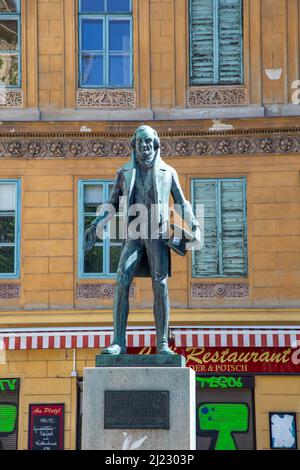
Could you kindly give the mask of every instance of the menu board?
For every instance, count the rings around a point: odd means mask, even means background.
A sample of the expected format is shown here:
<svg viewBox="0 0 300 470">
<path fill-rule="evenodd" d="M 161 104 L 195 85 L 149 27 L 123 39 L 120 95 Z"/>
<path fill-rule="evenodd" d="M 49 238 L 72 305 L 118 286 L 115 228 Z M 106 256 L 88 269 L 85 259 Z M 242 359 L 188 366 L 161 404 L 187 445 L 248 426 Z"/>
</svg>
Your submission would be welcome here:
<svg viewBox="0 0 300 470">
<path fill-rule="evenodd" d="M 31 404 L 29 407 L 29 442 L 28 446 L 29 450 L 64 450 L 64 404 Z"/>
</svg>

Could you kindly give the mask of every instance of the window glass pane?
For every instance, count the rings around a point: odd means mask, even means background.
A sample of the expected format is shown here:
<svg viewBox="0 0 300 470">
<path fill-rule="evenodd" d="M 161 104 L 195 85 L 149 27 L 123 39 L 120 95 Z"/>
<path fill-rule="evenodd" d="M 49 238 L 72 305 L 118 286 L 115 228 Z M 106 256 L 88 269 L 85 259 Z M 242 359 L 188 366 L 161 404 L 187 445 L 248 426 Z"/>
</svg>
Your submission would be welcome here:
<svg viewBox="0 0 300 470">
<path fill-rule="evenodd" d="M 90 226 L 95 219 L 95 215 L 91 215 L 93 216 L 85 217 L 84 226 L 84 230 L 86 230 L 89 226 L 90 228 Z"/>
<path fill-rule="evenodd" d="M 0 50 L 4 50 L 13 51 L 17 50 L 18 44 L 18 22 L 17 20 L 3 19 L 4 18 L 0 19 Z"/>
<path fill-rule="evenodd" d="M 10 86 L 14 86 L 18 85 L 19 78 L 18 77 L 18 54 L 0 54 L 0 85 Z"/>
<path fill-rule="evenodd" d="M 85 252 L 84 261 L 84 272 L 87 273 L 97 273 L 102 274 L 103 272 L 103 247 L 101 246 L 94 246 L 94 248 L 90 251 L 89 252 Z"/>
<path fill-rule="evenodd" d="M 13 184 L 0 184 L 0 211 L 14 211 L 16 207 L 16 186 Z"/>
<path fill-rule="evenodd" d="M 84 202 L 87 203 L 94 203 L 99 204 L 103 202 L 103 187 L 102 185 L 86 184 L 84 187 Z"/>
<path fill-rule="evenodd" d="M 103 57 L 90 54 L 84 54 L 82 57 L 82 71 L 81 84 L 89 86 L 99 86 L 103 85 Z"/>
<path fill-rule="evenodd" d="M 104 12 L 104 0 L 81 0 L 81 12 L 85 12 L 98 13 Z"/>
<path fill-rule="evenodd" d="M 116 273 L 117 271 L 119 261 L 121 252 L 121 246 L 111 246 L 110 249 L 110 273 Z"/>
<path fill-rule="evenodd" d="M 121 235 L 122 237 L 122 233 L 120 233 L 120 220 L 122 216 L 118 215 L 117 215 L 110 221 L 109 228 L 109 235 L 111 242 L 121 241 L 120 240 Z M 125 228 L 121 227 L 121 231 L 122 230 Z"/>
<path fill-rule="evenodd" d="M 0 214 L 0 244 L 3 243 L 14 243 L 15 237 L 15 218 L 13 217 L 2 217 Z"/>
<path fill-rule="evenodd" d="M 128 20 L 116 21 L 118 20 L 113 20 L 109 22 L 109 38 L 110 42 L 109 45 L 110 51 L 117 51 L 128 52 L 130 49 L 130 23 Z"/>
<path fill-rule="evenodd" d="M 131 11 L 131 1 L 129 0 L 107 0 L 107 9 L 109 13 L 118 12 L 122 12 L 122 13 Z"/>
<path fill-rule="evenodd" d="M 131 86 L 130 71 L 130 56 L 110 56 L 109 73 L 109 84 L 112 86 Z"/>
<path fill-rule="evenodd" d="M 82 50 L 87 51 L 103 51 L 103 21 L 100 19 L 82 19 Z"/>
<path fill-rule="evenodd" d="M 19 0 L 0 0 L 0 12 L 8 13 L 11 12 L 17 12 L 19 9 Z"/>
<path fill-rule="evenodd" d="M 14 247 L 0 247 L 0 273 L 3 274 L 10 274 L 14 273 Z"/>
</svg>

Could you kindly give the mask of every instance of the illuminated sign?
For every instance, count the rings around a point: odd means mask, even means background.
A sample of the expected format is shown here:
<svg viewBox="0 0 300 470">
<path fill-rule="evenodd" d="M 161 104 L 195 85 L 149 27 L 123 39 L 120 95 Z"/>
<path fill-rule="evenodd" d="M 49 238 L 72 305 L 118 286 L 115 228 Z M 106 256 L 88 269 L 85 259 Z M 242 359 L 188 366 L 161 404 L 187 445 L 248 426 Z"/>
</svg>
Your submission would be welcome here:
<svg viewBox="0 0 300 470">
<path fill-rule="evenodd" d="M 13 404 L 5 404 L 1 403 L 0 406 L 0 433 L 13 433 L 15 429 L 16 425 L 17 417 L 17 406 Z"/>
<path fill-rule="evenodd" d="M 0 379 L 0 450 L 16 450 L 17 446 L 18 413 L 20 379 L 8 378 L 10 379 Z"/>
<path fill-rule="evenodd" d="M 204 376 L 197 376 L 196 379 L 197 385 L 201 388 L 219 388 L 223 389 L 232 388 L 254 388 L 254 379 L 251 377 L 246 377 L 224 376 L 214 376 L 210 377 Z"/>
<path fill-rule="evenodd" d="M 243 403 L 204 403 L 199 406 L 199 421 L 200 431 L 210 431 L 217 434 L 216 444 L 215 442 L 214 450 L 237 450 L 237 446 L 232 433 L 246 433 L 248 430 L 249 412 L 247 404 Z"/>
<path fill-rule="evenodd" d="M 0 379 L 0 392 L 10 391 L 14 391 L 18 390 L 19 386 L 19 380 L 17 379 Z"/>
</svg>

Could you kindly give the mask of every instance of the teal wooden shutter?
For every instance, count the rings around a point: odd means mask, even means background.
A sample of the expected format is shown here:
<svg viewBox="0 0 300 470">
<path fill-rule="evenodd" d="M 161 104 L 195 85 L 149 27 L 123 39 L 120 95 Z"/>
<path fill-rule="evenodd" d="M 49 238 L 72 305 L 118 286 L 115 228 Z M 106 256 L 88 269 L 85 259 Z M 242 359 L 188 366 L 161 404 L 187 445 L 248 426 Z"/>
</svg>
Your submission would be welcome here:
<svg viewBox="0 0 300 470">
<path fill-rule="evenodd" d="M 193 277 L 237 277 L 247 275 L 247 242 L 246 219 L 246 181 L 243 179 L 225 179 L 215 180 L 194 180 L 193 185 L 193 197 L 194 211 L 196 204 L 204 204 L 204 244 L 202 249 L 193 252 Z"/>
<path fill-rule="evenodd" d="M 190 85 L 229 84 L 239 84 L 243 83 L 243 0 L 190 0 Z"/>
<path fill-rule="evenodd" d="M 204 245 L 202 249 L 194 251 L 193 262 L 193 276 L 198 277 L 209 277 L 218 275 L 218 267 L 219 263 L 218 254 L 218 240 L 217 217 L 217 203 L 216 199 L 217 189 L 217 182 L 213 180 L 194 181 L 194 193 L 193 204 L 204 204 Z"/>
<path fill-rule="evenodd" d="M 197 85 L 214 83 L 215 79 L 214 48 L 214 20 L 215 4 L 214 0 L 191 0 L 190 5 L 190 19 L 191 23 L 190 27 L 191 53 L 191 85 Z"/>
<path fill-rule="evenodd" d="M 219 83 L 239 84 L 243 83 L 243 29 L 242 20 L 243 16 L 242 7 L 242 0 L 219 0 L 219 74 Z"/>
<path fill-rule="evenodd" d="M 222 274 L 226 276 L 240 276 L 247 274 L 247 248 L 246 225 L 246 210 L 245 203 L 246 199 L 245 190 L 245 180 L 222 180 L 220 183 L 221 205 L 221 232 L 222 270 Z"/>
</svg>

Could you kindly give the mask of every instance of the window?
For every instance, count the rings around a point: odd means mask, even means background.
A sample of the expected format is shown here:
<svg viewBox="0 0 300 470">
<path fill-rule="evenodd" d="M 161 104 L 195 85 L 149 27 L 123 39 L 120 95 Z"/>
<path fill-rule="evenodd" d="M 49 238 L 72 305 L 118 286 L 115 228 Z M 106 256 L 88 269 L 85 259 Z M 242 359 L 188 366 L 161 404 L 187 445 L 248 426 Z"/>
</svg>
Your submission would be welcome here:
<svg viewBox="0 0 300 470">
<path fill-rule="evenodd" d="M 197 204 L 204 204 L 204 245 L 202 249 L 193 253 L 193 277 L 235 277 L 247 275 L 247 242 L 246 219 L 246 181 L 243 177 L 242 179 L 215 179 L 193 180 L 192 185 L 192 198 L 194 206 Z"/>
<path fill-rule="evenodd" d="M 98 241 L 90 252 L 84 252 L 83 247 L 84 237 L 84 233 L 87 227 L 92 223 L 96 216 L 99 205 L 109 201 L 113 185 L 113 181 L 98 182 L 100 181 L 80 181 L 79 186 L 79 206 L 80 210 L 79 219 L 79 240 L 80 245 L 79 262 L 79 276 L 88 278 L 91 277 L 114 277 L 116 273 L 120 256 L 122 243 L 118 238 L 118 231 L 120 214 L 117 215 L 107 226 L 103 235 L 103 239 Z"/>
<path fill-rule="evenodd" d="M 19 87 L 21 82 L 20 62 L 21 44 L 20 26 L 21 22 L 20 15 L 20 0 L 0 0 L 0 87 Z"/>
<path fill-rule="evenodd" d="M 19 208 L 20 204 L 19 200 L 20 196 L 19 185 L 19 181 L 0 181 L 0 278 L 11 278 L 19 276 L 19 234 L 20 220 L 19 222 L 20 213 Z"/>
<path fill-rule="evenodd" d="M 79 0 L 79 86 L 91 88 L 102 87 L 132 87 L 132 0 Z"/>
<path fill-rule="evenodd" d="M 222 85 L 243 84 L 243 0 L 190 0 L 190 85 L 206 85 L 217 84 Z"/>
</svg>

